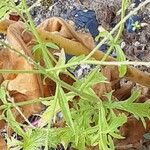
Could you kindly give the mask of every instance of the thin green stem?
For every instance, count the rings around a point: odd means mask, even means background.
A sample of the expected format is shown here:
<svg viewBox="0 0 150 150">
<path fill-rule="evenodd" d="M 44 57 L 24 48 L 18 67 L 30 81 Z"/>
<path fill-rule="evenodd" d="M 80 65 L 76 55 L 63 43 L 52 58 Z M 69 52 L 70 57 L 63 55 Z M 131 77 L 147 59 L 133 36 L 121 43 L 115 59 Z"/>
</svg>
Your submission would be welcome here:
<svg viewBox="0 0 150 150">
<path fill-rule="evenodd" d="M 13 100 L 12 103 L 13 106 L 19 113 L 23 118 L 26 123 L 28 123 L 29 126 L 34 129 L 35 128 L 29 121 L 25 116 L 20 109 L 15 103 Z"/>
<path fill-rule="evenodd" d="M 36 37 L 37 41 L 41 46 L 42 51 L 44 59 L 45 65 L 46 63 L 47 68 L 52 68 L 53 67 L 51 59 L 52 60 L 56 63 L 57 61 L 56 60 L 51 53 L 49 53 L 47 48 L 45 44 L 44 44 L 37 31 L 33 21 L 29 12 L 28 9 L 27 5 L 25 0 L 22 0 L 22 3 L 25 9 L 25 11 L 29 21 L 31 30 L 35 37 Z M 49 58 L 50 55 L 51 61 Z"/>
<path fill-rule="evenodd" d="M 42 101 L 53 100 L 54 99 L 53 95 L 52 97 L 41 98 L 32 100 L 25 101 L 16 103 L 15 102 L 16 106 L 21 107 L 22 106 L 29 105 L 42 102 Z M 4 110 L 6 107 L 7 109 L 7 105 L 1 105 L 0 108 L 0 110 Z M 11 104 L 13 103 L 9 103 L 10 107 L 12 108 L 15 106 Z"/>
<path fill-rule="evenodd" d="M 122 5 L 121 9 L 122 7 L 121 12 L 121 22 L 124 18 L 125 14 L 127 8 L 126 7 L 127 0 L 122 0 Z M 119 30 L 115 38 L 114 43 L 116 43 L 122 34 L 122 32 L 124 28 L 124 23 L 123 21 L 120 25 Z"/>
<path fill-rule="evenodd" d="M 84 61 L 83 63 L 83 61 L 71 63 L 67 64 L 63 66 L 53 68 L 49 69 L 46 69 L 46 72 L 51 72 L 55 70 L 59 70 L 74 66 L 78 65 L 79 64 L 89 64 L 98 65 L 107 66 L 105 65 L 110 66 L 115 66 L 128 65 L 139 66 L 141 65 L 149 67 L 150 66 L 150 62 L 144 62 L 130 61 L 124 61 L 120 62 L 114 61 L 105 61 L 105 62 L 94 60 L 88 60 Z"/>
<path fill-rule="evenodd" d="M 54 118 L 54 114 L 56 107 L 58 99 L 58 94 L 59 86 L 57 83 L 56 88 L 56 90 L 54 98 L 54 106 L 52 112 L 53 112 L 51 116 L 50 115 L 50 120 L 47 127 L 47 132 L 46 139 L 45 150 L 48 150 L 49 149 L 48 145 L 49 135 L 50 127 L 52 122 L 52 118 Z"/>
<path fill-rule="evenodd" d="M 120 25 L 118 32 L 113 42 L 114 42 L 113 46 L 112 44 L 104 56 L 101 61 L 105 61 L 108 56 L 109 56 L 112 51 L 114 47 L 114 44 L 116 44 L 116 43 L 119 39 L 121 35 L 124 28 L 124 23 L 123 21 Z M 125 4 L 127 3 L 126 0 L 122 0 L 121 14 L 121 21 L 122 21 L 125 15 L 126 9 L 126 5 Z"/>
</svg>

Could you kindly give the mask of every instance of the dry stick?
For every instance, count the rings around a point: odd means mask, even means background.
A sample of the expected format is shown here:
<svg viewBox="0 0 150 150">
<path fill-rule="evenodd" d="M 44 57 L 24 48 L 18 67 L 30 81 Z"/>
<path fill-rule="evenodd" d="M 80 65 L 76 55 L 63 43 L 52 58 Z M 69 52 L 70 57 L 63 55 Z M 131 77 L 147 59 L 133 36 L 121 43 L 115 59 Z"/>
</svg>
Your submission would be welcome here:
<svg viewBox="0 0 150 150">
<path fill-rule="evenodd" d="M 81 43 L 70 40 L 63 37 L 58 34 L 50 33 L 46 31 L 40 30 L 38 30 L 38 32 L 42 39 L 43 40 L 47 42 L 50 41 L 56 43 L 59 47 L 63 47 L 66 53 L 69 54 L 78 56 L 83 54 L 88 55 L 91 50 L 82 45 Z M 125 76 L 126 78 L 142 85 L 146 86 L 150 88 L 150 75 L 139 70 L 131 66 L 128 66 L 127 68 L 127 72 Z M 98 60 L 101 60 L 104 56 L 106 54 L 100 51 L 95 51 L 95 52 L 92 57 L 93 57 Z M 106 61 L 115 61 L 115 59 L 113 57 L 109 56 L 106 59 Z"/>
</svg>

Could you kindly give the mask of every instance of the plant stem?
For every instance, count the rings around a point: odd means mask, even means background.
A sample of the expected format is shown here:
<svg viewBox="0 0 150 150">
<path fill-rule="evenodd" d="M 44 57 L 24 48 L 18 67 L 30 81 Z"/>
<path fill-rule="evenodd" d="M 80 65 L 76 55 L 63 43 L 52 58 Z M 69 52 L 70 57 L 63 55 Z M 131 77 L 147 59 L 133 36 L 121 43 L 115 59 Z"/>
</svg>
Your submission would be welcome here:
<svg viewBox="0 0 150 150">
<path fill-rule="evenodd" d="M 54 114 L 56 107 L 58 99 L 58 94 L 59 86 L 57 83 L 56 88 L 56 90 L 54 98 L 54 103 L 55 101 L 54 107 L 51 109 L 53 109 L 52 112 L 53 112 L 51 116 L 49 117 L 50 119 L 48 120 L 50 120 L 47 127 L 47 134 L 46 139 L 45 150 L 48 150 L 48 142 L 49 138 L 48 140 L 49 136 L 49 132 L 52 121 L 52 118 L 54 118 Z"/>
<path fill-rule="evenodd" d="M 18 106 L 19 107 L 32 104 L 36 103 L 40 103 L 40 102 L 54 99 L 53 95 L 52 97 L 41 98 L 32 100 L 25 101 L 16 103 L 15 102 L 16 106 Z M 1 105 L 0 108 L 0 110 L 2 110 L 6 108 L 8 106 L 6 105 Z M 13 103 L 10 103 L 10 107 L 12 108 L 15 107 L 11 104 Z"/>
<path fill-rule="evenodd" d="M 124 23 L 123 21 L 120 25 L 118 32 L 114 40 L 114 42 L 113 46 L 112 44 L 104 56 L 101 61 L 105 61 L 108 56 L 109 56 L 112 51 L 114 47 L 114 45 L 115 43 L 116 44 L 120 37 L 122 33 L 124 27 Z M 126 10 L 126 6 L 125 3 L 126 5 L 126 0 L 122 0 L 121 14 L 121 21 L 122 21 L 125 15 Z"/>
<path fill-rule="evenodd" d="M 22 0 L 22 3 L 25 9 L 25 11 L 29 21 L 31 30 L 35 37 L 36 37 L 37 41 L 41 46 L 44 59 L 44 61 L 47 67 L 50 68 L 53 66 L 52 63 L 53 62 L 49 59 L 49 55 L 54 62 L 55 62 L 55 58 L 49 53 L 48 52 L 48 51 L 45 45 L 41 39 L 37 31 L 33 21 L 27 7 L 26 1 L 24 0 Z"/>
<path fill-rule="evenodd" d="M 120 62 L 114 61 L 105 61 L 105 62 L 94 60 L 87 60 L 85 61 L 83 63 L 83 61 L 71 63 L 67 64 L 63 66 L 53 68 L 49 69 L 46 69 L 46 72 L 50 72 L 56 70 L 64 69 L 70 67 L 75 66 L 79 64 L 87 64 L 100 65 L 107 66 L 105 65 L 110 66 L 115 66 L 126 65 L 130 65 L 139 66 L 141 65 L 149 67 L 150 66 L 150 62 L 143 62 L 129 61 L 124 61 Z"/>
<path fill-rule="evenodd" d="M 112 61 L 106 62 L 108 61 L 103 62 L 94 60 L 89 60 L 82 62 L 70 63 L 63 66 L 51 68 L 52 69 L 46 69 L 45 71 L 49 73 L 51 73 L 51 72 L 63 69 L 70 67 L 75 66 L 79 64 L 91 64 L 98 65 L 107 66 L 105 65 L 110 66 L 117 66 L 126 65 L 141 66 L 145 66 L 150 67 L 150 62 L 144 62 L 128 61 L 121 61 L 123 62 Z M 21 74 L 19 73 L 24 74 L 29 73 L 29 74 L 33 73 L 36 74 L 40 74 L 44 71 L 38 70 L 8 70 L 0 69 L 0 73 L 5 74 L 13 73 L 14 74 Z"/>
</svg>

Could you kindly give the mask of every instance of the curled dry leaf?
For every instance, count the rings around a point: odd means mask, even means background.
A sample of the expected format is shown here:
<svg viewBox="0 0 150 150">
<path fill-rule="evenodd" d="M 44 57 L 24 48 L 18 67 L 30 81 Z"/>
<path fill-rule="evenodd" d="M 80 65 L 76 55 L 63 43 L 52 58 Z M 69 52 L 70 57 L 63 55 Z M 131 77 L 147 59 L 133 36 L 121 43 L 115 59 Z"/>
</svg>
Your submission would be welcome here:
<svg viewBox="0 0 150 150">
<path fill-rule="evenodd" d="M 69 39 L 70 40 L 79 42 L 79 44 L 83 44 L 84 46 L 88 48 L 93 49 L 95 45 L 94 42 L 94 41 L 91 35 L 90 34 L 80 33 L 76 32 L 73 27 L 62 19 L 60 18 L 55 17 L 48 19 L 41 23 L 37 28 L 37 29 L 42 31 L 43 29 L 43 33 L 45 30 L 48 34 L 49 31 L 49 33 L 53 33 L 54 38 L 55 38 L 55 34 L 58 35 L 59 35 L 65 38 L 67 43 L 67 38 L 69 42 Z M 59 40 L 58 36 L 56 40 Z M 66 48 L 62 46 L 61 48 Z M 69 45 L 69 44 L 68 42 L 68 47 Z M 47 40 L 49 39 L 44 39 Z M 54 42 L 55 44 L 55 41 Z M 65 46 L 65 43 L 64 44 Z"/>
<path fill-rule="evenodd" d="M 33 74 L 25 73 L 27 74 L 3 74 L 2 76 L 4 81 L 3 82 L 11 97 L 13 97 L 15 102 L 18 102 L 30 100 L 39 98 L 42 94 L 40 84 L 37 75 Z M 4 49 L 0 51 L 0 59 L 1 69 L 18 70 L 26 70 L 31 71 L 33 70 L 33 66 L 24 58 L 20 56 L 15 52 L 9 49 Z M 21 53 L 24 54 L 29 55 L 27 56 L 32 57 L 30 49 L 27 47 L 22 37 L 22 33 L 24 30 L 23 24 L 19 22 L 12 24 L 8 27 L 7 34 L 7 38 L 10 45 Z M 37 113 L 42 110 L 42 108 L 40 104 L 32 104 L 30 105 L 24 106 L 20 108 L 20 109 L 24 115 L 28 118 L 31 114 Z M 17 110 L 13 109 L 14 116 L 15 116 L 17 121 L 21 122 L 25 121 L 23 119 Z M 0 128 L 4 127 L 3 124 Z M 2 120 L 0 123 L 1 124 L 2 124 Z"/>
</svg>

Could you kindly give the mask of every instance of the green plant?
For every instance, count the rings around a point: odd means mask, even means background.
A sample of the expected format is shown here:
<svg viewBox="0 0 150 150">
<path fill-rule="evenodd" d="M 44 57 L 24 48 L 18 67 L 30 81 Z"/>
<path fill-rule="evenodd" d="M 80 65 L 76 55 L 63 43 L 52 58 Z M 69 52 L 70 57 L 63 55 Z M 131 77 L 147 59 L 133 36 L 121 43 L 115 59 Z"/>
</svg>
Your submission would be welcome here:
<svg viewBox="0 0 150 150">
<path fill-rule="evenodd" d="M 132 30 L 134 31 L 140 29 L 141 27 L 140 23 L 137 21 L 131 26 L 133 26 Z"/>
<path fill-rule="evenodd" d="M 148 3 L 148 0 L 147 0 L 125 17 L 125 12 L 128 1 L 124 0 L 122 1 L 121 14 L 121 20 L 111 32 L 105 31 L 100 34 L 98 38 L 103 38 L 96 48 L 87 56 L 84 56 L 74 57 L 66 63 L 64 50 L 60 51 L 60 56 L 58 61 L 54 58 L 52 54 L 48 51 L 47 47 L 52 47 L 59 50 L 59 47 L 52 43 L 44 43 L 41 39 L 36 29 L 26 4 L 26 0 L 22 0 L 19 6 L 16 6 L 12 0 L 3 0 L 0 6 L 0 18 L 5 17 L 6 12 L 9 11 L 16 10 L 26 24 L 26 28 L 35 36 L 37 43 L 33 49 L 33 53 L 36 57 L 33 59 L 26 55 L 20 53 L 16 50 L 5 43 L 1 41 L 0 42 L 4 46 L 9 48 L 23 57 L 33 64 L 35 69 L 33 71 L 23 70 L 0 70 L 1 73 L 36 73 L 42 75 L 46 78 L 49 78 L 56 82 L 56 88 L 54 96 L 32 100 L 24 102 L 14 103 L 11 99 L 9 95 L 2 85 L 0 89 L 0 97 L 2 104 L 0 108 L 3 112 L 1 118 L 5 120 L 8 124 L 16 133 L 22 137 L 22 140 L 17 140 L 11 137 L 7 137 L 8 147 L 13 147 L 12 150 L 18 150 L 22 148 L 25 150 L 36 150 L 38 147 L 45 146 L 45 150 L 48 150 L 49 147 L 56 147 L 58 143 L 62 143 L 66 146 L 71 142 L 73 147 L 80 150 L 85 150 L 87 145 L 94 146 L 99 145 L 99 150 L 113 150 L 115 147 L 113 140 L 123 138 L 120 134 L 118 129 L 127 121 L 127 117 L 125 113 L 121 112 L 117 115 L 115 114 L 115 110 L 119 110 L 128 112 L 138 119 L 141 119 L 145 126 L 144 118 L 150 118 L 150 103 L 147 102 L 143 103 L 137 103 L 136 101 L 140 95 L 140 91 L 134 91 L 131 97 L 124 101 L 113 101 L 112 92 L 106 94 L 107 101 L 103 101 L 95 95 L 92 86 L 99 82 L 106 83 L 106 78 L 100 73 L 102 65 L 115 65 L 119 66 L 120 77 L 123 77 L 126 72 L 127 65 L 138 63 L 136 62 L 127 62 L 124 53 L 120 46 L 120 37 L 122 33 L 124 21 L 131 16 L 134 12 L 138 10 L 144 5 Z M 25 132 L 22 128 L 24 125 L 17 122 L 14 117 L 11 108 L 15 107 L 18 111 L 20 106 L 33 104 L 34 103 L 41 103 L 46 106 L 46 109 L 41 116 L 40 125 L 42 127 L 33 127 L 30 123 Z M 98 66 L 90 72 L 86 77 L 81 80 L 76 80 L 73 86 L 66 83 L 59 78 L 59 74 L 63 72 L 70 75 L 67 71 L 67 67 L 73 67 L 78 64 L 95 64 Z M 110 47 L 107 53 L 101 61 L 91 60 L 89 59 L 94 53 L 107 39 Z M 63 114 L 63 120 L 66 124 L 64 128 L 52 128 L 51 125 L 55 121 L 56 115 L 60 110 Z M 105 62 L 105 58 L 115 49 L 117 56 L 117 62 Z M 39 57 L 43 58 L 45 65 L 44 67 L 38 63 Z M 63 87 L 71 91 L 67 93 L 64 92 Z M 119 28 L 119 30 L 115 36 L 111 35 Z M 70 108 L 68 103 L 72 103 L 74 107 Z M 24 17 L 24 13 L 27 15 L 28 21 Z M 19 111 L 22 116 L 26 119 L 20 111 Z M 143 62 L 139 64 L 148 64 Z M 54 61 L 56 65 L 53 64 Z"/>
</svg>

